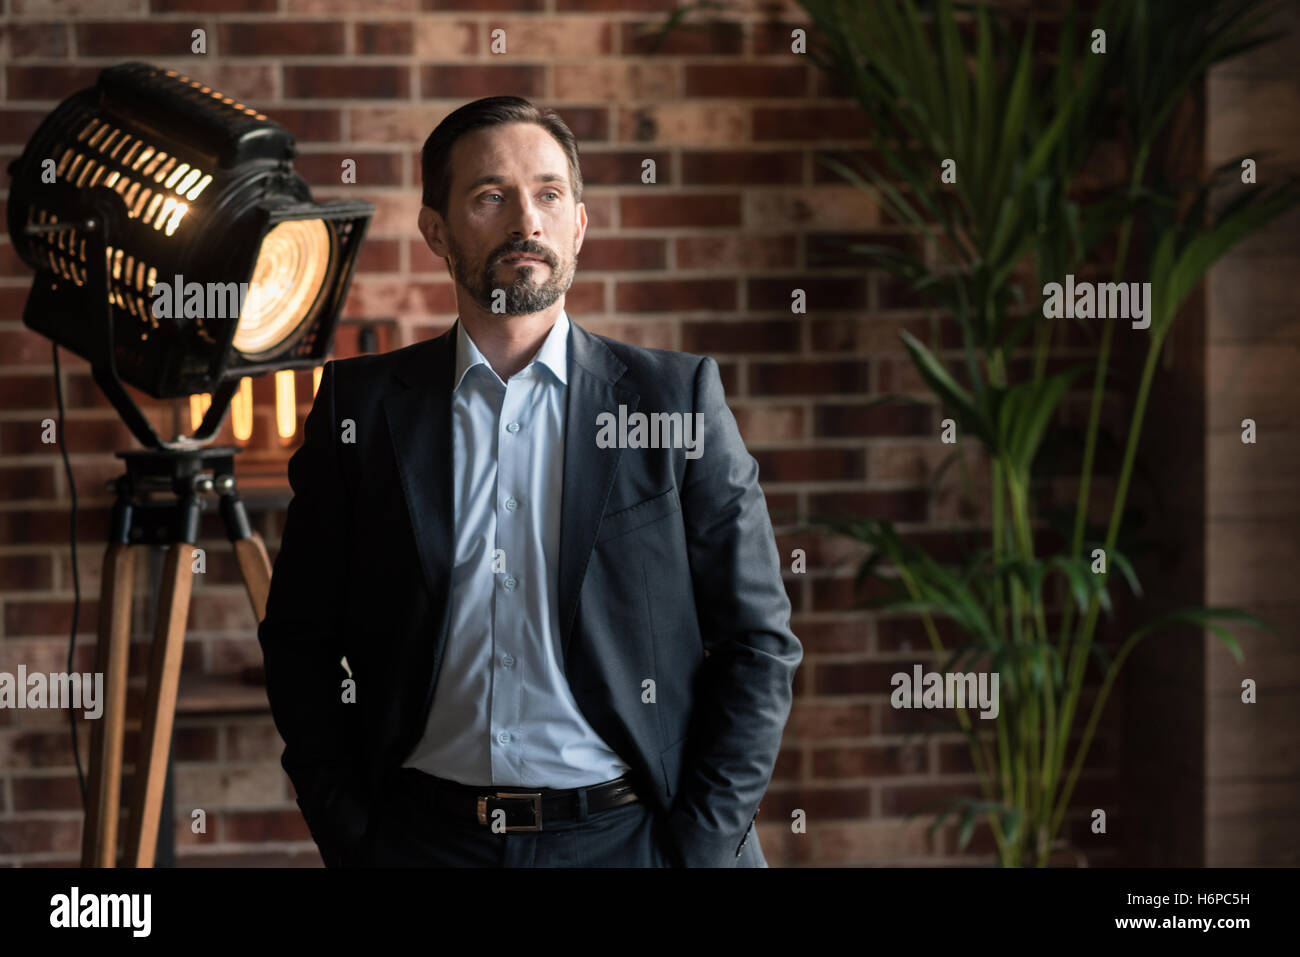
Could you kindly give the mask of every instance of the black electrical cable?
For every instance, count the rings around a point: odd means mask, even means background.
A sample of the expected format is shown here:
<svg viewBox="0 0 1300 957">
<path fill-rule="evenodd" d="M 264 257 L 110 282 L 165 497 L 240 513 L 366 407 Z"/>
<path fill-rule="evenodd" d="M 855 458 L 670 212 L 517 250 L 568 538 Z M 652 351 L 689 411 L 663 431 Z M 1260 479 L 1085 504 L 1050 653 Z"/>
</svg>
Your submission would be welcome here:
<svg viewBox="0 0 1300 957">
<path fill-rule="evenodd" d="M 77 526 L 78 506 L 77 493 L 67 452 L 64 405 L 59 360 L 59 348 L 56 342 L 52 347 L 58 414 L 58 444 L 61 452 L 71 503 L 70 541 L 72 573 L 74 588 L 74 603 L 67 663 L 68 675 L 75 675 L 74 660 L 81 597 L 77 553 Z M 72 744 L 84 814 L 87 804 L 87 791 L 79 751 L 76 709 L 69 708 Z"/>
</svg>

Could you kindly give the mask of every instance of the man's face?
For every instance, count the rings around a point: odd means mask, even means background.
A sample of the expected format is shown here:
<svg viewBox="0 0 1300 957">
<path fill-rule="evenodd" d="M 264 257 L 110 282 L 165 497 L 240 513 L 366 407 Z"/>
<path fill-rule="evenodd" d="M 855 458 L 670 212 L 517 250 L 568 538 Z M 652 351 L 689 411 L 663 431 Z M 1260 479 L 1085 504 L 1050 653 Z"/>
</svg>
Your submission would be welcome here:
<svg viewBox="0 0 1300 957">
<path fill-rule="evenodd" d="M 508 316 L 538 313 L 555 303 L 571 286 L 587 222 L 585 205 L 575 205 L 565 152 L 546 130 L 533 123 L 511 123 L 473 131 L 454 143 L 449 161 L 451 181 L 446 221 L 427 206 L 420 211 L 420 228 L 433 252 L 446 258 L 453 277 L 484 311 Z"/>
</svg>

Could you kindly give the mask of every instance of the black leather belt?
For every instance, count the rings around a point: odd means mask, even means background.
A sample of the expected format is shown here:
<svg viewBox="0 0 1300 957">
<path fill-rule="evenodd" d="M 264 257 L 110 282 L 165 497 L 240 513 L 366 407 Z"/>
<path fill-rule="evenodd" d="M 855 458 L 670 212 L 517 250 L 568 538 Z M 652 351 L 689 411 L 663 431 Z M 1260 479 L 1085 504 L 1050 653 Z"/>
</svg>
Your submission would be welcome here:
<svg viewBox="0 0 1300 957">
<path fill-rule="evenodd" d="M 415 793 L 421 802 L 430 805 L 438 812 L 463 821 L 474 821 L 490 829 L 499 818 L 495 811 L 504 811 L 504 831 L 541 831 L 544 821 L 578 820 L 581 799 L 580 792 L 585 792 L 586 810 L 590 814 L 636 802 L 640 799 L 626 775 L 605 783 L 584 788 L 527 790 L 522 788 L 488 786 L 476 787 L 438 778 L 413 768 L 401 768 L 401 782 Z"/>
</svg>

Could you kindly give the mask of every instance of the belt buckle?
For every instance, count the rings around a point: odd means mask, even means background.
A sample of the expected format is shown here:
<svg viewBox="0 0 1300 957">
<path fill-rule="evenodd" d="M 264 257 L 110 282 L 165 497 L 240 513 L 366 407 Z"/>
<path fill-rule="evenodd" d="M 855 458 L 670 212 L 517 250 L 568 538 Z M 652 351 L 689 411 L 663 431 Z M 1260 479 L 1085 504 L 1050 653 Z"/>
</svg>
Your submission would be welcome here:
<svg viewBox="0 0 1300 957">
<path fill-rule="evenodd" d="M 534 813 L 534 825 L 505 825 L 505 831 L 542 831 L 542 794 L 538 792 L 510 793 L 506 792 L 498 792 L 494 795 L 482 795 L 477 798 L 477 817 L 479 824 L 488 825 L 486 802 L 493 797 L 497 799 L 531 799 Z"/>
</svg>

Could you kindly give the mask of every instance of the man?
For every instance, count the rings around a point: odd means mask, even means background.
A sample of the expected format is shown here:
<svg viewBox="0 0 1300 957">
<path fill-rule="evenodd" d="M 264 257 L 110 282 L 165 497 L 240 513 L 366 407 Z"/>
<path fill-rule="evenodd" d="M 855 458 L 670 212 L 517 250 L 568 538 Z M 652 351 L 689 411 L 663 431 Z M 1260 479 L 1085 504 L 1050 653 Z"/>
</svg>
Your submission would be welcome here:
<svg viewBox="0 0 1300 957">
<path fill-rule="evenodd" d="M 436 127 L 423 148 L 420 232 L 455 280 L 459 319 L 445 335 L 387 354 L 328 362 L 288 476 L 294 491 L 260 631 L 272 714 L 286 745 L 282 760 L 313 838 L 328 866 L 767 866 L 752 825 L 775 763 L 802 649 L 789 627 L 790 610 L 765 501 L 711 358 L 631 346 L 587 333 L 563 309 L 587 226 L 575 137 L 559 118 L 517 97 L 490 97 L 459 108 Z"/>
</svg>

